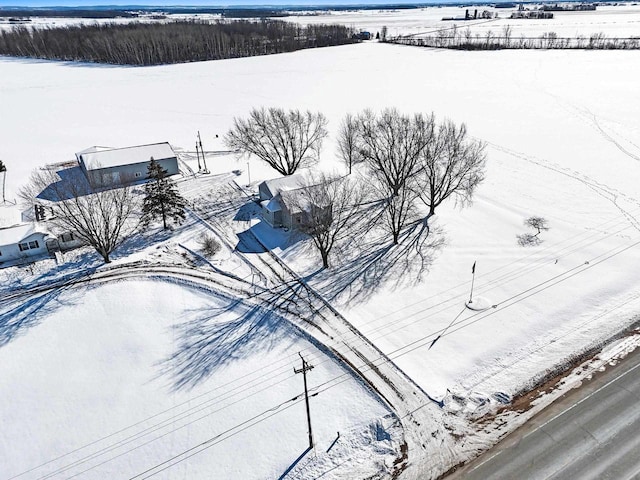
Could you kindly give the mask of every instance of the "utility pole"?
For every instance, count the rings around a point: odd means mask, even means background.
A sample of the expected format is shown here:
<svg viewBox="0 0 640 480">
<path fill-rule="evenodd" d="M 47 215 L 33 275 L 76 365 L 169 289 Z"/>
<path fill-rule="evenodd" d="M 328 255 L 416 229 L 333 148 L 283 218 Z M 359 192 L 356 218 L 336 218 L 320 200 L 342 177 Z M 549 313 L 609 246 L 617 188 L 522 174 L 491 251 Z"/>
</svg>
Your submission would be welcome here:
<svg viewBox="0 0 640 480">
<path fill-rule="evenodd" d="M 248 180 L 248 186 L 250 186 L 251 182 L 250 169 L 250 165 L 248 161 L 247 163 Z"/>
<path fill-rule="evenodd" d="M 202 169 L 201 168 L 199 152 L 199 146 L 197 140 L 196 142 L 196 150 L 198 165 L 198 171 L 199 173 Z"/>
<path fill-rule="evenodd" d="M 475 273 L 476 263 L 474 260 L 474 263 L 472 267 L 472 282 L 471 289 L 470 298 L 468 303 L 472 304 L 473 286 L 474 288 Z"/>
<path fill-rule="evenodd" d="M 298 374 L 301 373 L 303 374 L 305 397 L 306 409 L 308 424 L 309 445 L 309 449 L 313 449 L 313 441 L 311 421 L 310 414 L 309 401 L 307 385 L 306 372 L 314 368 L 314 367 L 307 362 L 305 360 L 299 352 L 299 355 L 302 361 L 302 368 L 297 370 L 294 366 L 294 373 Z"/>
<path fill-rule="evenodd" d="M 198 130 L 198 140 L 203 159 L 204 169 L 203 173 L 207 174 L 209 172 L 207 168 L 205 155 L 205 151 L 202 144 L 201 139 L 200 133 Z"/>
</svg>

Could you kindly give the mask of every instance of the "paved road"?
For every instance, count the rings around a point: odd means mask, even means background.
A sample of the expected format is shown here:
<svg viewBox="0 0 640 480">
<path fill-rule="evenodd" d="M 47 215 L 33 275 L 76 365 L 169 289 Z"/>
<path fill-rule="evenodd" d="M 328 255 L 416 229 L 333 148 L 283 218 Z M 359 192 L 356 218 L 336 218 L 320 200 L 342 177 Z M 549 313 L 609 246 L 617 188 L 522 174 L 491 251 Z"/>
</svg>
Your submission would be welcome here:
<svg viewBox="0 0 640 480">
<path fill-rule="evenodd" d="M 562 402 L 563 411 L 558 412 L 558 406 L 533 421 L 534 425 L 517 432 L 477 461 L 458 471 L 450 478 L 479 479 L 523 479 L 602 480 L 606 479 L 619 480 L 640 478 L 640 355 L 634 354 L 631 358 L 588 386 L 585 391 L 574 393 Z"/>
</svg>

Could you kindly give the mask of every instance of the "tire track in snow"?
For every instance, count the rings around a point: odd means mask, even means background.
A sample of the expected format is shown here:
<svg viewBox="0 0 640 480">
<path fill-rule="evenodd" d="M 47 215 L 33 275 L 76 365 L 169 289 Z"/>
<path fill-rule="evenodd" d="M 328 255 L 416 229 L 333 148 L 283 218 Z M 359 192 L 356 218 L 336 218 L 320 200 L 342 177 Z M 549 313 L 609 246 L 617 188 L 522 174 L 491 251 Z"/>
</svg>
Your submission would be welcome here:
<svg viewBox="0 0 640 480">
<path fill-rule="evenodd" d="M 535 158 L 525 154 L 491 142 L 484 140 L 483 141 L 495 149 L 511 156 L 547 169 L 568 177 L 581 183 L 592 190 L 598 195 L 609 202 L 616 208 L 617 208 L 636 230 L 640 231 L 640 221 L 617 202 L 620 197 L 630 202 L 640 206 L 640 201 L 618 190 L 591 178 L 580 172 L 566 168 L 556 164 Z"/>
</svg>

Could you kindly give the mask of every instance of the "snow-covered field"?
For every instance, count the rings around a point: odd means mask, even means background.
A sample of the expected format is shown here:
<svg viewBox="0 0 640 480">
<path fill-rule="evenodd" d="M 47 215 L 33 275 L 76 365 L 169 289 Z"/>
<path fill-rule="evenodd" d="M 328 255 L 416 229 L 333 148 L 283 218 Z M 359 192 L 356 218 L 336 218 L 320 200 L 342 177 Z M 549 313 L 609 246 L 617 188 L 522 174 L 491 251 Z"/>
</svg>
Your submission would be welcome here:
<svg viewBox="0 0 640 480">
<path fill-rule="evenodd" d="M 214 135 L 226 132 L 234 116 L 245 115 L 252 107 L 267 106 L 320 110 L 328 116 L 333 136 L 344 113 L 395 106 L 406 112 L 423 111 L 467 123 L 470 133 L 488 143 L 488 171 L 472 207 L 460 211 L 447 204 L 436 213 L 433 238 L 444 240 L 416 282 L 415 271 L 388 270 L 361 285 L 349 268 L 362 259 L 337 260 L 334 270 L 313 276 L 309 281 L 432 396 L 443 399 L 448 390 L 479 401 L 500 392 L 511 395 L 573 353 L 605 339 L 628 324 L 640 308 L 636 269 L 640 255 L 640 201 L 637 184 L 640 172 L 640 51 L 530 51 L 456 52 L 369 43 L 264 57 L 145 68 L 116 67 L 13 59 L 0 59 L 0 157 L 7 166 L 7 198 L 13 198 L 34 167 L 73 158 L 73 153 L 92 145 L 123 146 L 164 141 L 189 151 L 199 129 L 207 151 L 224 148 Z M 135 281 L 70 292 L 48 303 L 34 324 L 0 348 L 0 387 L 2 430 L 0 441 L 3 479 L 231 381 L 263 365 L 289 358 L 289 371 L 299 350 L 316 348 L 285 326 L 260 331 L 264 337 L 238 358 L 232 355 L 196 388 L 174 390 L 175 372 L 163 368 L 165 359 L 183 345 L 176 336 L 190 333 L 181 326 L 204 320 L 203 311 L 220 305 L 220 300 L 173 285 Z M 299 405 L 190 459 L 166 477 L 193 478 L 214 467 L 222 478 L 272 478 L 281 474 L 305 448 L 303 404 Z M 124 456 L 106 469 L 131 468 L 132 475 L 171 457 L 171 453 L 214 436 L 226 422 L 300 393 L 300 375 L 264 403 L 257 400 L 184 430 L 163 440 L 143 455 Z M 343 404 L 322 404 L 322 449 L 327 450 L 337 430 L 367 431 L 387 411 L 354 380 L 341 394 Z M 548 218 L 551 227 L 539 248 L 518 247 L 515 236 L 526 231 L 522 221 L 533 214 Z M 298 244 L 277 251 L 303 275 L 318 269 L 316 256 L 306 256 Z M 473 261 L 477 261 L 475 292 L 497 307 L 478 313 L 465 309 Z M 238 182 L 248 182 L 246 160 L 214 156 L 207 165 L 215 172 L 242 171 Z M 333 360 L 311 373 L 315 382 L 342 373 Z M 322 169 L 338 168 L 333 140 L 324 145 Z M 249 160 L 252 183 L 276 174 L 253 160 Z M 19 312 L 3 312 L 0 322 L 20 321 Z M 429 345 L 450 323 L 454 323 L 430 350 Z M 348 285 L 362 294 L 354 298 L 348 295 Z M 362 238 L 361 248 L 377 248 Z M 318 395 L 313 402 L 330 402 Z"/>
<path fill-rule="evenodd" d="M 88 289 L 78 288 L 1 310 L 0 387 L 1 398 L 0 473 L 1 478 L 128 478 L 157 466 L 158 478 L 279 478 L 308 446 L 305 407 L 302 398 L 302 375 L 295 375 L 291 368 L 300 366 L 299 351 L 315 364 L 308 376 L 312 394 L 335 377 L 344 379 L 345 370 L 302 337 L 287 322 L 275 314 L 249 316 L 249 307 L 233 306 L 233 301 L 163 281 L 133 280 Z M 347 377 L 327 394 L 312 397 L 313 428 L 319 456 L 330 447 L 340 456 L 396 457 L 391 440 L 376 441 L 376 433 L 384 432 L 386 409 L 358 382 Z M 188 453 L 193 455 L 162 473 L 163 462 L 207 441 L 204 446 Z M 14 338 L 8 323 L 23 322 Z M 368 473 L 378 471 L 373 462 Z"/>
<path fill-rule="evenodd" d="M 579 35 L 588 36 L 602 32 L 609 37 L 636 37 L 640 35 L 640 6 L 633 3 L 614 5 L 599 5 L 596 11 L 580 12 L 554 12 L 554 18 L 546 20 L 517 20 L 508 18 L 517 8 L 506 9 L 483 5 L 459 7 L 455 6 L 427 7 L 418 9 L 382 10 L 375 13 L 361 10 L 334 12 L 321 12 L 316 15 L 295 15 L 287 17 L 287 21 L 305 24 L 335 23 L 350 26 L 377 34 L 383 26 L 387 27 L 389 36 L 408 35 L 432 35 L 442 29 L 450 29 L 455 26 L 462 31 L 469 28 L 474 36 L 478 34 L 484 37 L 490 30 L 494 36 L 501 35 L 505 26 L 511 26 L 513 38 L 518 38 L 522 35 L 537 37 L 544 33 L 554 32 L 559 36 L 575 37 Z M 477 8 L 479 17 L 486 10 L 493 18 L 489 20 L 480 18 L 467 21 L 443 21 L 442 18 L 464 18 L 467 10 L 472 16 Z M 529 4 L 526 8 L 535 9 L 541 5 Z"/>
</svg>

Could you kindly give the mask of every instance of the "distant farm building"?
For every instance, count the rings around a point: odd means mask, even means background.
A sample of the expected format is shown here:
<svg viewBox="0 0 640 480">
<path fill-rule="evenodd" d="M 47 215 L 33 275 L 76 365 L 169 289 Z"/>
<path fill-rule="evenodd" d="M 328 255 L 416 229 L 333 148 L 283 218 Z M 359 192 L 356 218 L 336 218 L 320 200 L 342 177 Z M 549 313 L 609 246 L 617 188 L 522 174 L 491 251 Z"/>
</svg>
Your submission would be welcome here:
<svg viewBox="0 0 640 480">
<path fill-rule="evenodd" d="M 355 32 L 352 36 L 353 39 L 364 40 L 370 40 L 372 37 L 371 33 L 367 31 L 362 31 L 356 34 Z"/>
<path fill-rule="evenodd" d="M 554 13 L 546 11 L 538 10 L 519 10 L 512 13 L 510 17 L 512 19 L 554 19 Z"/>
<path fill-rule="evenodd" d="M 75 154 L 82 170 L 93 187 L 109 187 L 147 179 L 147 168 L 152 158 L 170 175 L 179 173 L 177 156 L 169 144 L 166 142 L 160 143 L 122 148 L 113 148 L 94 146 Z"/>
</svg>

